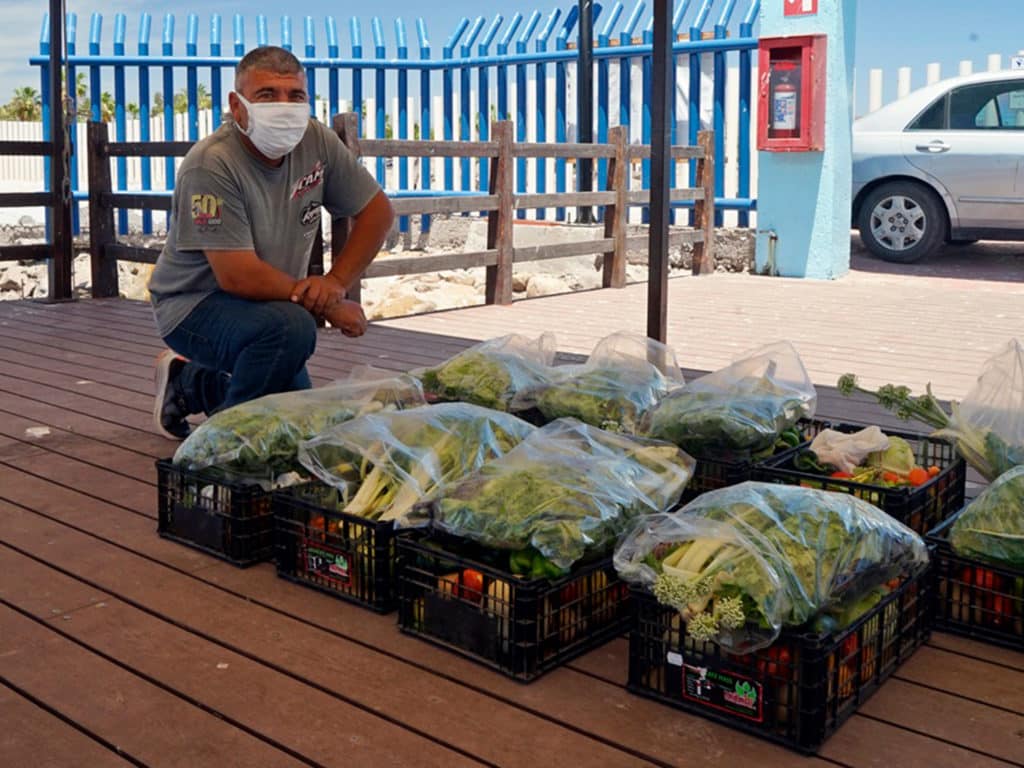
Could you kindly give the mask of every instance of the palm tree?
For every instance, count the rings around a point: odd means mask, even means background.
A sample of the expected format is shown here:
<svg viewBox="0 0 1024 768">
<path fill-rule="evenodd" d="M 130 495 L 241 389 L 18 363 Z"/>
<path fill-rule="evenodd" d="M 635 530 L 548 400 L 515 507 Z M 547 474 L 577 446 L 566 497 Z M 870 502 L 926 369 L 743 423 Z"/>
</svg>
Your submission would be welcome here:
<svg viewBox="0 0 1024 768">
<path fill-rule="evenodd" d="M 205 84 L 199 83 L 197 87 L 197 108 L 201 110 L 210 109 L 212 105 L 212 98 Z M 177 113 L 184 113 L 188 111 L 189 104 L 187 90 L 183 88 L 176 93 L 174 97 L 174 111 Z"/>
<path fill-rule="evenodd" d="M 12 119 L 22 121 L 37 121 L 41 119 L 41 99 L 38 91 L 31 87 L 22 87 L 14 89 L 14 96 L 5 109 L 5 113 Z"/>
</svg>

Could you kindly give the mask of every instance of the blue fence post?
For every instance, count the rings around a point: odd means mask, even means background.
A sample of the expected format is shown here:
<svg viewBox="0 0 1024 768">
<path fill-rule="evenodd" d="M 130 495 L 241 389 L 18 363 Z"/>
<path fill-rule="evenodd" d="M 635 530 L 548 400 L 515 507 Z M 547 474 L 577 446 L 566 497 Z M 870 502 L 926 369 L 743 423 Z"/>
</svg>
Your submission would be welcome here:
<svg viewBox="0 0 1024 768">
<path fill-rule="evenodd" d="M 241 14 L 235 14 L 233 18 L 233 47 L 235 56 L 242 57 L 245 53 L 244 30 L 244 20 Z"/>
<path fill-rule="evenodd" d="M 186 95 L 188 106 L 189 140 L 196 142 L 199 138 L 199 109 L 198 68 L 193 64 L 188 64 L 186 68 L 186 78 L 187 86 Z M 193 58 L 198 56 L 198 16 L 191 12 L 187 17 L 186 56 Z"/>
<path fill-rule="evenodd" d="M 652 55 L 649 51 L 642 54 L 642 92 L 641 123 L 641 143 L 645 145 L 651 145 L 652 118 L 650 105 L 652 96 Z M 648 157 L 641 161 L 641 189 L 650 190 L 650 161 Z M 653 19 L 643 33 L 644 46 L 653 46 Z M 649 206 L 642 206 L 641 211 L 641 221 L 645 224 L 649 222 Z"/>
<path fill-rule="evenodd" d="M 102 120 L 101 87 L 101 67 L 96 64 L 89 64 L 89 84 L 90 118 L 93 122 Z M 98 57 L 101 53 L 102 21 L 101 14 L 94 12 L 91 16 L 90 24 L 89 55 Z M 44 135 L 47 128 L 44 124 Z M 47 179 L 50 174 L 46 174 Z"/>
<path fill-rule="evenodd" d="M 750 170 L 751 146 L 751 101 L 752 97 L 751 54 L 749 48 L 739 52 L 739 108 L 738 121 L 738 198 L 745 200 L 751 199 Z M 760 0 L 753 1 L 746 16 L 740 26 L 740 36 L 746 38 L 752 37 L 754 21 L 759 13 Z M 745 209 L 741 209 L 738 215 L 738 227 L 749 227 L 749 212 Z"/>
<path fill-rule="evenodd" d="M 325 18 L 325 32 L 328 52 L 328 56 L 332 61 L 328 74 L 328 113 L 329 124 L 335 115 L 339 114 L 339 71 L 337 66 L 333 63 L 340 58 L 336 21 L 332 15 Z"/>
<path fill-rule="evenodd" d="M 304 19 L 304 48 L 307 59 L 316 58 L 315 28 L 313 16 L 306 15 Z M 316 93 L 317 71 L 315 66 L 307 65 L 306 69 L 307 89 L 311 116 L 318 119 L 316 109 L 317 91 Z"/>
<path fill-rule="evenodd" d="M 408 69 L 402 68 L 397 72 L 398 88 L 398 115 L 397 138 L 403 140 L 408 139 Z M 396 46 L 398 59 L 403 61 L 408 59 L 408 50 L 404 22 L 399 17 L 395 22 Z M 409 190 L 408 158 L 402 157 L 398 159 L 399 170 L 399 189 L 404 192 Z M 399 220 L 399 231 L 406 234 L 409 230 L 409 216 L 401 216 Z"/>
<path fill-rule="evenodd" d="M 698 134 L 702 127 L 701 122 L 701 84 L 702 66 L 699 52 L 690 54 L 689 70 L 690 90 L 689 94 L 688 143 L 692 145 L 698 144 Z M 703 27 L 710 12 L 713 0 L 704 0 L 697 15 L 691 24 L 690 31 L 690 41 L 701 41 Z M 689 163 L 689 186 L 693 187 L 696 183 L 696 163 Z M 721 157 L 715 160 L 720 161 Z"/>
<path fill-rule="evenodd" d="M 79 190 L 78 156 L 79 149 L 77 139 L 78 130 L 77 111 L 77 68 L 69 62 L 66 88 L 66 92 L 71 108 L 67 123 L 69 139 L 71 144 L 70 179 L 72 194 L 72 231 L 74 235 L 80 234 L 79 205 L 74 200 L 74 194 Z M 66 19 L 66 37 L 67 51 L 70 58 L 77 54 L 77 13 L 68 13 Z"/>
<path fill-rule="evenodd" d="M 559 60 L 555 65 L 556 73 L 556 81 L 555 92 L 556 99 L 555 114 L 555 143 L 566 143 L 568 139 L 567 132 L 568 123 L 567 116 L 567 86 L 568 62 Z M 568 50 L 568 36 L 578 20 L 579 14 L 578 6 L 574 5 L 570 9 L 556 39 L 556 50 Z M 556 192 L 562 193 L 566 192 L 566 172 L 567 162 L 565 158 L 556 158 L 555 163 L 555 178 Z M 555 211 L 555 220 L 560 221 L 565 221 L 565 207 L 557 207 Z"/>
<path fill-rule="evenodd" d="M 725 105 L 727 76 L 726 55 L 725 51 L 716 51 L 714 55 L 714 120 L 715 142 L 715 187 L 717 196 L 724 196 L 725 184 Z M 727 35 L 727 28 L 737 0 L 727 0 L 714 31 L 715 39 L 725 39 Z M 721 227 L 724 220 L 722 209 L 715 207 L 715 227 Z"/>
<path fill-rule="evenodd" d="M 472 140 L 472 129 L 470 118 L 472 106 L 471 101 L 471 66 L 467 63 L 472 55 L 472 47 L 482 28 L 485 19 L 480 15 L 474 22 L 461 49 L 460 54 L 462 61 L 460 68 L 460 139 L 467 141 Z M 461 158 L 461 189 L 465 191 L 472 189 L 471 170 L 471 158 Z"/>
<path fill-rule="evenodd" d="M 671 57 L 672 99 L 670 106 L 671 116 L 670 146 L 678 145 L 678 121 L 677 117 L 678 109 L 678 93 L 675 84 L 675 79 L 677 71 L 677 56 L 673 53 Z M 677 5 L 673 18 L 673 42 L 678 38 L 678 31 L 691 0 L 683 0 Z M 670 163 L 669 176 L 670 189 L 676 186 L 678 171 L 678 161 L 672 159 Z M 670 206 L 670 221 L 673 225 L 679 221 L 678 210 L 677 206 Z"/>
<path fill-rule="evenodd" d="M 546 116 L 547 109 L 546 86 L 546 64 L 540 60 L 535 66 L 536 108 L 536 139 L 539 144 L 545 142 L 547 137 Z M 536 52 L 545 52 L 547 48 L 547 43 L 561 14 L 560 9 L 555 9 L 551 13 L 536 42 Z M 546 159 L 538 156 L 535 160 L 536 186 L 536 193 L 543 194 L 546 190 Z M 543 207 L 536 210 L 536 219 L 541 220 L 546 219 L 546 211 Z"/>
<path fill-rule="evenodd" d="M 46 58 L 40 68 L 41 85 L 40 89 L 42 134 L 43 140 L 49 140 L 51 117 L 50 110 L 50 83 L 48 58 Z M 48 57 L 50 52 L 50 36 L 49 13 L 44 14 L 40 39 L 39 52 L 42 57 Z M 51 159 L 50 155 L 43 155 L 43 191 L 50 191 L 51 167 Z M 44 211 L 45 236 L 49 239 L 51 235 L 52 211 L 48 206 Z"/>
<path fill-rule="evenodd" d="M 445 66 L 442 70 L 443 108 L 443 137 L 445 141 L 452 141 L 454 137 L 454 79 L 452 66 Z M 453 58 L 455 47 L 468 26 L 469 22 L 464 16 L 460 21 L 455 31 L 445 46 L 442 53 L 443 59 L 448 60 Z M 454 187 L 454 167 L 453 158 L 447 157 L 443 161 L 444 173 L 444 183 L 446 191 L 452 191 Z"/>
<path fill-rule="evenodd" d="M 151 129 L 149 67 L 142 64 L 139 68 L 139 106 L 140 138 L 141 142 L 149 142 L 151 138 Z M 138 53 L 141 58 L 150 56 L 149 43 L 151 28 L 151 15 L 145 11 L 141 16 L 140 21 L 138 43 Z M 152 188 L 151 166 L 152 159 L 143 157 L 140 161 L 141 165 L 141 189 L 149 192 Z M 145 209 L 142 213 L 142 223 L 143 233 L 152 234 L 152 211 Z"/>
<path fill-rule="evenodd" d="M 490 115 L 489 74 L 487 65 L 482 63 L 479 67 L 478 76 L 478 109 L 479 137 L 480 141 L 489 141 Z M 499 14 L 494 19 L 478 48 L 478 56 L 486 57 L 492 42 L 503 20 L 503 16 Z M 487 158 L 480 158 L 479 165 L 479 183 L 482 189 L 489 183 L 489 172 Z"/>
<path fill-rule="evenodd" d="M 508 100 L 508 64 L 502 63 L 497 66 L 497 116 L 499 120 L 509 120 L 511 116 Z M 516 12 L 497 47 L 497 55 L 503 59 L 508 56 L 508 48 L 520 25 L 523 18 L 521 13 Z"/>
<path fill-rule="evenodd" d="M 598 77 L 597 100 L 597 141 L 602 144 L 608 141 L 610 101 L 609 93 L 610 87 L 610 60 L 604 56 L 597 60 Z M 623 8 L 622 3 L 616 0 L 611 12 L 598 36 L 597 45 L 599 52 L 610 48 L 610 36 L 621 15 Z M 603 191 L 607 186 L 607 169 L 608 163 L 606 158 L 600 158 L 597 165 L 597 188 Z M 598 210 L 598 221 L 603 221 L 604 207 L 600 206 Z"/>
<path fill-rule="evenodd" d="M 281 47 L 291 52 L 293 47 L 292 40 L 292 24 L 290 16 L 284 14 L 281 18 L 281 24 L 280 43 Z"/>
<path fill-rule="evenodd" d="M 114 70 L 115 128 L 116 140 L 121 142 L 126 140 L 126 117 L 125 104 L 126 100 L 125 85 L 125 64 L 116 64 Z M 123 57 L 125 53 L 126 16 L 120 13 L 115 15 L 115 22 L 113 48 L 114 55 Z M 116 163 L 117 189 L 123 191 L 127 189 L 127 157 L 118 157 Z M 118 231 L 122 234 L 128 233 L 128 210 L 121 207 L 118 211 Z"/>
<path fill-rule="evenodd" d="M 164 141 L 175 141 L 174 96 L 173 92 L 174 80 L 174 67 L 170 63 L 163 66 L 163 99 Z M 173 56 L 173 46 L 175 30 L 175 17 L 169 13 L 164 16 L 162 32 L 162 56 L 167 57 Z M 168 189 L 173 191 L 175 184 L 175 159 L 168 156 L 165 160 L 165 182 Z M 170 226 L 170 217 L 168 213 L 165 225 Z"/>
<path fill-rule="evenodd" d="M 525 142 L 527 137 L 527 65 L 523 63 L 517 63 L 516 68 L 516 137 L 518 142 Z M 516 54 L 527 54 L 527 43 L 532 36 L 541 18 L 540 12 L 535 10 L 532 14 L 523 33 L 516 42 Z M 526 193 L 527 175 L 527 158 L 516 158 L 516 187 L 518 194 Z M 526 219 L 526 209 L 517 209 L 516 216 L 520 219 Z"/>
<path fill-rule="evenodd" d="M 220 66 L 214 65 L 210 67 L 211 89 L 211 106 L 212 126 L 213 130 L 217 130 L 221 124 L 221 119 L 223 110 L 222 75 Z M 222 22 L 220 14 L 211 15 L 210 38 L 210 50 L 211 56 L 218 57 L 222 56 Z"/>
<path fill-rule="evenodd" d="M 387 118 L 386 89 L 385 69 L 378 65 L 374 70 L 375 78 L 375 133 L 377 138 L 381 139 L 386 138 Z M 382 60 L 386 58 L 386 53 L 382 27 L 380 18 L 375 16 L 372 20 L 372 31 L 375 49 L 375 59 Z M 377 180 L 382 186 L 386 186 L 386 162 L 384 157 L 377 157 L 376 162 L 376 170 Z"/>
<path fill-rule="evenodd" d="M 420 71 L 420 128 L 419 137 L 422 141 L 431 139 L 431 122 L 432 118 L 431 103 L 431 70 L 425 67 Z M 431 52 L 425 23 L 422 18 L 417 18 L 417 30 L 421 61 L 431 60 Z M 431 163 L 429 157 L 425 156 L 421 159 L 421 189 L 428 191 L 431 187 Z M 429 232 L 431 220 L 429 215 L 422 215 L 420 222 L 421 233 Z"/>
<path fill-rule="evenodd" d="M 363 135 L 363 113 L 365 106 L 363 96 L 363 77 L 362 68 L 355 66 L 352 69 L 352 84 L 353 104 L 352 111 L 356 113 L 358 122 L 359 136 Z M 363 58 L 363 50 L 361 36 L 361 28 L 359 20 L 353 16 L 350 20 L 350 34 L 352 49 L 352 57 L 357 60 Z"/>
</svg>

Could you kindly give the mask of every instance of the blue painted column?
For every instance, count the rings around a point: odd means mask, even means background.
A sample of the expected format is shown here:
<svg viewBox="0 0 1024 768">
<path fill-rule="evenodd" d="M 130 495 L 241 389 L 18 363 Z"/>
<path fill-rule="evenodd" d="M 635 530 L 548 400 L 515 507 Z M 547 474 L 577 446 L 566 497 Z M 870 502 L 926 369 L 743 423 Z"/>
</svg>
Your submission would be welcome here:
<svg viewBox="0 0 1024 768">
<path fill-rule="evenodd" d="M 756 265 L 759 271 L 765 271 L 770 258 L 771 232 L 777 236 L 775 248 L 775 271 L 782 276 L 834 279 L 848 273 L 850 258 L 852 92 L 856 17 L 855 0 L 819 2 L 817 15 L 784 17 L 784 0 L 768 0 L 761 5 L 761 37 L 826 34 L 825 143 L 823 152 L 759 152 Z"/>
</svg>

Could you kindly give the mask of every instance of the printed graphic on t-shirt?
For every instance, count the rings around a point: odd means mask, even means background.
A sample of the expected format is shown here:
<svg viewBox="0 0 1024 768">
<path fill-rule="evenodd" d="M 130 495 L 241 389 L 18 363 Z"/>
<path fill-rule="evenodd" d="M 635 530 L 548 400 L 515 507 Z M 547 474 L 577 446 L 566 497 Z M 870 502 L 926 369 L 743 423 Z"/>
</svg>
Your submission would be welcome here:
<svg viewBox="0 0 1024 768">
<path fill-rule="evenodd" d="M 310 171 L 301 177 L 295 184 L 290 198 L 294 200 L 301 197 L 322 183 L 325 175 L 325 167 L 322 161 L 318 160 Z"/>
<path fill-rule="evenodd" d="M 222 211 L 223 199 L 211 194 L 192 194 L 191 199 L 191 215 L 193 223 L 199 231 L 207 231 L 220 226 L 222 222 Z"/>
<path fill-rule="evenodd" d="M 322 204 L 320 200 L 315 200 L 309 202 L 302 210 L 300 221 L 303 226 L 310 225 L 320 221 L 321 216 L 321 206 Z"/>
</svg>

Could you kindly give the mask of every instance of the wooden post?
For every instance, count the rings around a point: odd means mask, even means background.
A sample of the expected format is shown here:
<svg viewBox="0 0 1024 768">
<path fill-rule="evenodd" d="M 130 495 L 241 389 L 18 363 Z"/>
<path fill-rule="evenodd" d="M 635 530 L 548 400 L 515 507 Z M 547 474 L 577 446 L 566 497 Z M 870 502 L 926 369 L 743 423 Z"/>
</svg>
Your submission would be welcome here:
<svg viewBox="0 0 1024 768">
<path fill-rule="evenodd" d="M 671 160 L 670 109 L 674 87 L 674 68 L 672 64 L 672 0 L 653 0 L 652 84 L 650 97 L 651 111 L 650 209 L 648 266 L 647 336 L 665 344 L 667 335 L 667 303 L 669 260 L 668 254 L 670 213 L 670 186 L 669 173 Z"/>
<path fill-rule="evenodd" d="M 613 240 L 613 250 L 604 254 L 602 281 L 603 287 L 623 288 L 626 283 L 626 266 L 627 262 L 626 243 L 628 220 L 629 154 L 629 148 L 627 138 L 627 128 L 623 126 L 616 126 L 609 129 L 608 144 L 615 146 L 615 156 L 611 159 L 608 170 L 608 189 L 616 193 L 615 204 L 606 207 L 605 215 L 604 236 Z"/>
<path fill-rule="evenodd" d="M 109 203 L 112 187 L 108 149 L 108 128 L 106 123 L 89 121 L 87 128 L 89 203 L 90 247 L 92 294 L 94 298 L 118 297 L 119 292 L 117 260 L 107 255 L 107 247 L 116 243 L 113 206 Z"/>
<path fill-rule="evenodd" d="M 350 112 L 333 116 L 332 127 L 345 145 L 357 158 L 361 155 L 358 130 L 359 122 L 359 115 Z M 331 248 L 332 254 L 338 253 L 347 241 L 353 224 L 352 219 L 348 217 L 341 217 L 332 220 Z M 361 296 L 361 275 L 348 290 L 348 298 L 359 303 Z M 323 260 L 321 247 L 320 256 L 320 273 L 323 274 Z"/>
<path fill-rule="evenodd" d="M 696 228 L 703 230 L 704 238 L 703 242 L 695 243 L 693 248 L 692 275 L 710 274 L 714 272 L 715 202 L 715 178 L 714 131 L 701 131 L 698 135 L 698 142 L 705 156 L 697 161 L 697 183 L 703 188 L 704 198 L 695 203 L 694 212 L 694 223 Z"/>
<path fill-rule="evenodd" d="M 497 249 L 497 265 L 486 267 L 486 279 L 485 300 L 487 304 L 510 304 L 512 300 L 512 285 L 514 250 L 513 241 L 514 194 L 512 169 L 513 165 L 512 150 L 513 125 L 511 121 L 497 121 L 492 124 L 492 143 L 498 144 L 498 155 L 491 165 L 489 184 L 489 194 L 497 196 L 497 210 L 488 213 L 487 249 Z"/>
<path fill-rule="evenodd" d="M 70 139 L 68 135 L 61 79 L 63 73 L 62 58 L 65 54 L 64 44 L 65 20 L 63 4 L 56 0 L 50 0 L 49 26 L 50 38 L 49 67 L 50 133 L 51 151 L 50 186 L 52 197 L 51 215 L 53 248 L 48 270 L 48 301 L 71 300 L 73 290 L 73 266 L 74 254 L 71 210 L 73 203 L 70 185 Z M 74 130 L 74 123 L 69 127 Z"/>
</svg>

